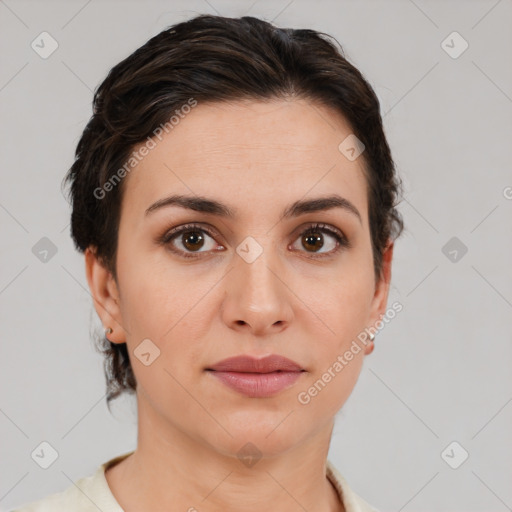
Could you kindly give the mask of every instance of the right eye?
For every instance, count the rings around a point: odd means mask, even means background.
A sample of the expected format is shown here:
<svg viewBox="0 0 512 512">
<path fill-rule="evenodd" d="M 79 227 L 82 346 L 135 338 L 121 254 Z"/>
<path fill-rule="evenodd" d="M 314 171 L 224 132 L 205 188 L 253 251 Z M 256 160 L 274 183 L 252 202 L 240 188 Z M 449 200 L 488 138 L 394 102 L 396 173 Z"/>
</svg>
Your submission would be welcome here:
<svg viewBox="0 0 512 512">
<path fill-rule="evenodd" d="M 215 243 L 211 243 L 208 249 L 208 237 L 213 241 L 213 235 L 207 228 L 194 224 L 187 224 L 189 225 L 180 226 L 165 233 L 161 240 L 164 245 L 169 246 L 170 250 L 175 253 L 186 258 L 195 258 L 199 257 L 195 253 L 199 254 L 213 250 L 220 250 L 215 248 Z M 207 250 L 202 250 L 206 244 Z"/>
</svg>

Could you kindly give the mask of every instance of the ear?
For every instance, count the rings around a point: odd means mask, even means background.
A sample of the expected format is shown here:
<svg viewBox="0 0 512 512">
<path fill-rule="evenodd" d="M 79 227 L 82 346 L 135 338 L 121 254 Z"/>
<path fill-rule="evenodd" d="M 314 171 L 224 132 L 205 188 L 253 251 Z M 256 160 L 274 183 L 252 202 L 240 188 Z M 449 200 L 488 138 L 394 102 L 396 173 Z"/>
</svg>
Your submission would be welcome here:
<svg viewBox="0 0 512 512">
<path fill-rule="evenodd" d="M 112 328 L 113 332 L 107 335 L 108 339 L 114 343 L 123 343 L 126 341 L 125 330 L 122 325 L 122 317 L 121 313 L 118 286 L 112 274 L 97 257 L 94 248 L 90 247 L 85 250 L 85 257 L 86 275 L 96 311 L 105 329 Z"/>
<path fill-rule="evenodd" d="M 373 326 L 384 316 L 386 311 L 390 285 L 391 277 L 392 258 L 393 256 L 394 242 L 389 240 L 383 253 L 382 262 L 382 268 L 379 281 L 376 283 L 374 295 L 372 300 L 371 309 L 368 321 L 368 327 Z M 365 354 L 368 355 L 374 350 L 374 342 L 369 342 L 365 348 Z"/>
</svg>

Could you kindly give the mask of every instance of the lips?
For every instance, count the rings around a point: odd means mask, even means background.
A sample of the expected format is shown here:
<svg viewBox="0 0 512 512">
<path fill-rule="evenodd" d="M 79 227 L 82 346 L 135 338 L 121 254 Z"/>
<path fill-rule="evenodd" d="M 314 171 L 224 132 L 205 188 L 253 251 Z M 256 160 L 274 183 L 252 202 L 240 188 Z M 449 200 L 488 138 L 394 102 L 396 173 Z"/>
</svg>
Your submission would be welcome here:
<svg viewBox="0 0 512 512">
<path fill-rule="evenodd" d="M 297 363 L 283 356 L 273 355 L 258 359 L 247 355 L 243 355 L 223 360 L 205 369 L 224 384 L 234 390 L 249 397 L 260 398 L 270 397 L 293 385 L 305 370 Z"/>
<path fill-rule="evenodd" d="M 289 359 L 278 355 L 270 355 L 259 359 L 251 356 L 242 355 L 223 360 L 207 369 L 215 371 L 225 371 L 251 373 L 268 373 L 278 371 L 285 371 L 300 372 L 302 369 L 300 365 Z"/>
</svg>

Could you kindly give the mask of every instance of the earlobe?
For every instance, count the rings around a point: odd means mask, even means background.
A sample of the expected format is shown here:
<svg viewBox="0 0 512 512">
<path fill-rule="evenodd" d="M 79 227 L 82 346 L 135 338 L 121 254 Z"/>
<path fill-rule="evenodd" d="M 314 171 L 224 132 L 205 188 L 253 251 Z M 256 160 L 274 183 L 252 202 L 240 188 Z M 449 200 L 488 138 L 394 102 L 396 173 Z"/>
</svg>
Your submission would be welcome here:
<svg viewBox="0 0 512 512">
<path fill-rule="evenodd" d="M 93 247 L 85 249 L 85 259 L 86 275 L 92 297 L 93 297 L 95 309 L 104 327 L 106 337 L 108 332 L 108 339 L 114 343 L 124 343 L 126 340 L 125 331 L 122 325 L 122 320 L 119 302 L 119 295 L 117 285 L 112 274 L 97 257 Z"/>
<path fill-rule="evenodd" d="M 370 331 L 367 338 L 366 338 L 364 350 L 364 354 L 367 355 L 371 354 L 373 352 L 375 345 L 374 346 L 375 335 Z"/>
<path fill-rule="evenodd" d="M 370 355 L 373 351 L 375 346 L 373 341 L 370 341 L 365 347 L 364 354 L 366 355 Z"/>
</svg>

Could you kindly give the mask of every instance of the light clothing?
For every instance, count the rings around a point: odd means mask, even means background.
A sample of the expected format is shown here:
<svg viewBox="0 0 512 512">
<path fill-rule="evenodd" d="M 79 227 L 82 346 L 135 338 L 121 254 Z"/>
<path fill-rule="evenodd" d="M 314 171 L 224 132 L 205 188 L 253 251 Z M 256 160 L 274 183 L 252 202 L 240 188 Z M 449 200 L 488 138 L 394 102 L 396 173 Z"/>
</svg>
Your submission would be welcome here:
<svg viewBox="0 0 512 512">
<path fill-rule="evenodd" d="M 133 451 L 116 457 L 104 463 L 90 476 L 82 478 L 63 491 L 49 495 L 43 498 L 21 506 L 10 512 L 124 512 L 112 494 L 105 476 L 105 470 L 110 466 L 114 465 L 133 453 Z M 327 476 L 336 489 L 345 508 L 346 512 L 378 512 L 351 490 L 346 481 L 328 459 L 327 464 Z"/>
</svg>

